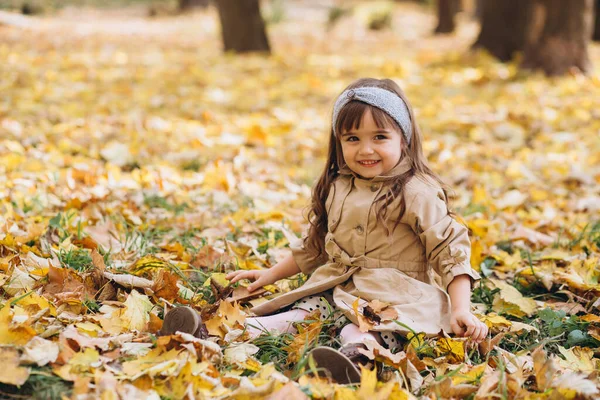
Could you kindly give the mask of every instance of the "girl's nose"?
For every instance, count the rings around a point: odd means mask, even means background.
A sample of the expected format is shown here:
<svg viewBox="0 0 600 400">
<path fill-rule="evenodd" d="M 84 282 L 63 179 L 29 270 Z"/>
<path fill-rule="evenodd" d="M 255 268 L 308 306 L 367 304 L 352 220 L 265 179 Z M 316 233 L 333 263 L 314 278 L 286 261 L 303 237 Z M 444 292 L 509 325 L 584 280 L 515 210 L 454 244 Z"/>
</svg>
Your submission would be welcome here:
<svg viewBox="0 0 600 400">
<path fill-rule="evenodd" d="M 359 154 L 372 154 L 373 152 L 372 146 L 368 145 L 364 145 L 360 147 Z"/>
</svg>

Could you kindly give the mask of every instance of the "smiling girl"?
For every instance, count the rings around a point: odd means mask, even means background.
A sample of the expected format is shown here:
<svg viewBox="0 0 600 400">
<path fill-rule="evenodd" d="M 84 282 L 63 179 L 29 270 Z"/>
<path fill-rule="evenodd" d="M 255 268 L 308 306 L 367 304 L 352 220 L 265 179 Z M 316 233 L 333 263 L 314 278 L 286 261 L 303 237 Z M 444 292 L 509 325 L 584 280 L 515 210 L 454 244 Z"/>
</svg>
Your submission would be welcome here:
<svg viewBox="0 0 600 400">
<path fill-rule="evenodd" d="M 296 332 L 292 322 L 304 320 L 312 312 L 319 309 L 321 318 L 329 318 L 332 309 L 340 329 L 341 349 L 317 348 L 311 353 L 319 366 L 328 369 L 338 382 L 357 382 L 360 374 L 351 360 L 356 360 L 365 341 L 375 340 L 394 350 L 399 346 L 397 335 L 406 335 L 410 330 L 435 336 L 442 330 L 479 341 L 486 337 L 488 330 L 470 311 L 470 299 L 473 282 L 481 278 L 470 266 L 470 244 L 467 228 L 454 219 L 448 209 L 447 193 L 440 179 L 427 165 L 422 149 L 422 138 L 412 108 L 398 85 L 391 80 L 365 78 L 352 83 L 337 98 L 333 112 L 328 155 L 325 167 L 313 190 L 307 235 L 291 245 L 292 254 L 268 270 L 236 271 L 226 276 L 232 283 L 244 279 L 253 280 L 250 291 L 301 272 L 310 276 L 304 285 L 251 309 L 259 317 L 247 318 L 247 329 L 254 338 L 264 331 Z M 360 331 L 353 303 L 357 300 L 361 308 L 374 299 L 389 304 L 398 315 L 396 321 L 382 321 L 367 332 Z"/>
</svg>

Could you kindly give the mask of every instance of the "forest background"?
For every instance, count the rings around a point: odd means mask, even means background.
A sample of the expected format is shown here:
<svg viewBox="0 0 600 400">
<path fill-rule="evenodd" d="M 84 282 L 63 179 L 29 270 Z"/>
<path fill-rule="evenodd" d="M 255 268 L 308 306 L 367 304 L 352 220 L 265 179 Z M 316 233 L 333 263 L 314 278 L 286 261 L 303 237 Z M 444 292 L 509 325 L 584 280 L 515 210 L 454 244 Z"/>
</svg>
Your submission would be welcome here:
<svg viewBox="0 0 600 400">
<path fill-rule="evenodd" d="M 384 1 L 292 1 L 0 0 L 0 343 L 0 397 L 56 399 L 328 398 L 351 399 L 467 398 L 592 399 L 600 394 L 600 56 L 597 1 L 581 0 L 392 2 Z M 351 80 L 366 76 L 391 78 L 398 82 L 414 105 L 425 139 L 424 150 L 431 166 L 453 189 L 451 205 L 471 231 L 473 267 L 484 276 L 471 296 L 476 315 L 490 327 L 490 339 L 479 345 L 443 334 L 429 339 L 414 331 L 397 354 L 372 346 L 365 354 L 380 366 L 380 374 L 364 370 L 360 386 L 344 386 L 314 376 L 306 352 L 318 345 L 340 346 L 332 320 L 299 323 L 299 334 L 266 335 L 250 342 L 243 330 L 245 307 L 301 285 L 305 276 L 280 281 L 251 296 L 243 285 L 229 286 L 224 273 L 234 269 L 268 268 L 288 253 L 287 245 L 301 233 L 311 185 L 322 169 L 333 99 Z M 175 305 L 189 305 L 201 312 L 207 329 L 200 339 L 185 335 L 157 336 L 166 310 Z M 369 310 L 355 309 L 366 329 L 387 314 L 383 304 Z"/>
</svg>

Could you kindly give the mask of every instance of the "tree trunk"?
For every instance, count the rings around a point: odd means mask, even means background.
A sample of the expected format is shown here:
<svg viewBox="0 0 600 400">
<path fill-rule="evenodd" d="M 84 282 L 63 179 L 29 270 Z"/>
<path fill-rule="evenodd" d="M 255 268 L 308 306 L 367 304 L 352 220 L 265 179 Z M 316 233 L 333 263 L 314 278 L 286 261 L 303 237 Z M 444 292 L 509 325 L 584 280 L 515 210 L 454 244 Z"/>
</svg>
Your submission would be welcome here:
<svg viewBox="0 0 600 400">
<path fill-rule="evenodd" d="M 452 33 L 455 28 L 455 21 L 454 21 L 456 14 L 459 10 L 460 4 L 460 0 L 438 0 L 438 24 L 435 30 L 435 34 L 442 33 Z"/>
<path fill-rule="evenodd" d="M 179 10 L 182 11 L 187 11 L 193 8 L 205 8 L 210 4 L 210 0 L 179 0 L 178 2 Z"/>
<path fill-rule="evenodd" d="M 240 53 L 257 51 L 270 53 L 270 48 L 267 36 L 265 30 L 264 22 L 260 13 L 260 7 L 259 0 L 216 0 L 221 26 L 223 42 L 225 51 L 232 51 Z"/>
<path fill-rule="evenodd" d="M 592 39 L 595 41 L 600 41 L 600 0 L 596 0 L 595 3 L 595 13 L 594 22 L 593 35 Z"/>
<path fill-rule="evenodd" d="M 562 0 L 535 0 L 534 20 L 543 21 L 539 34 L 533 36 L 525 49 L 522 67 L 530 69 L 541 69 L 548 75 L 561 75 L 573 70 L 578 70 L 584 73 L 590 72 L 591 65 L 587 49 L 588 43 L 592 37 L 593 21 L 593 0 L 571 0 L 567 2 Z"/>
<path fill-rule="evenodd" d="M 480 4 L 481 20 L 481 29 L 478 38 L 471 48 L 483 48 L 502 61 L 508 61 L 512 59 L 515 52 L 524 50 L 527 40 L 528 24 L 532 10 L 532 0 L 482 0 Z"/>
</svg>

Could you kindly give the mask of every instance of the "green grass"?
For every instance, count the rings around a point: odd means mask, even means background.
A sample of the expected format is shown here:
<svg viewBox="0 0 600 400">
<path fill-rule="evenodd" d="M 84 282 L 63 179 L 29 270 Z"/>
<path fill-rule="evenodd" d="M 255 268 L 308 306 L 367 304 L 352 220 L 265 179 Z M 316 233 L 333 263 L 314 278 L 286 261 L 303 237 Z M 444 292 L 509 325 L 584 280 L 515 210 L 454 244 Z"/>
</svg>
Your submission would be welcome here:
<svg viewBox="0 0 600 400">
<path fill-rule="evenodd" d="M 565 312 L 561 310 L 556 311 L 546 308 L 538 311 L 535 317 L 522 321 L 533 326 L 539 330 L 539 333 L 534 331 L 524 331 L 518 334 L 510 334 L 505 337 L 501 343 L 500 347 L 515 354 L 520 351 L 531 350 L 542 343 L 546 351 L 555 354 L 559 354 L 558 345 L 568 348 L 575 346 L 589 347 L 594 348 L 600 346 L 600 342 L 587 334 L 587 330 L 589 323 L 581 320 L 581 318 L 575 315 L 567 316 Z"/>
<path fill-rule="evenodd" d="M 85 272 L 93 268 L 92 258 L 88 250 L 82 249 L 77 249 L 65 250 L 61 249 L 58 254 L 58 258 L 63 266 L 73 269 L 79 272 Z"/>
<path fill-rule="evenodd" d="M 72 383 L 63 380 L 59 377 L 53 374 L 50 367 L 34 367 L 29 378 L 23 386 L 19 387 L 0 383 L 0 397 L 5 398 L 23 399 L 25 398 L 33 400 L 61 400 L 63 396 L 70 397 L 72 390 Z"/>
<path fill-rule="evenodd" d="M 600 250 L 600 220 L 598 221 L 588 223 L 580 233 L 574 239 L 570 241 L 568 245 L 569 249 L 571 249 L 576 246 L 580 244 L 585 240 L 589 243 L 595 245 L 596 250 Z M 591 254 L 592 250 L 585 247 L 584 250 L 588 255 Z"/>
<path fill-rule="evenodd" d="M 144 195 L 144 204 L 150 208 L 161 208 L 174 213 L 178 215 L 185 211 L 190 206 L 186 203 L 176 204 L 168 201 L 168 199 L 162 196 L 156 195 Z"/>
</svg>

